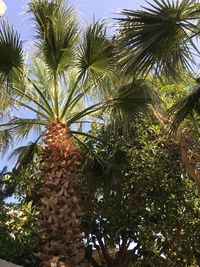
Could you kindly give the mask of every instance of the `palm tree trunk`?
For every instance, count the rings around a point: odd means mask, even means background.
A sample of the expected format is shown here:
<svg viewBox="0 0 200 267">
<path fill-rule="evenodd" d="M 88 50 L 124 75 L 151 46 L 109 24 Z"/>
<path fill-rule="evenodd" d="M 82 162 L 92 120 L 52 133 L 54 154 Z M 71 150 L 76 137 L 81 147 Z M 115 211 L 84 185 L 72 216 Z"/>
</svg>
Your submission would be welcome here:
<svg viewBox="0 0 200 267">
<path fill-rule="evenodd" d="M 41 267 L 52 267 L 56 266 L 69 267 L 77 267 L 82 266 L 84 251 L 80 227 L 81 215 L 81 211 L 79 205 L 79 196 L 77 186 L 77 178 L 82 157 L 82 153 L 74 146 L 72 138 L 66 125 L 56 120 L 47 130 L 45 138 L 45 146 L 42 151 L 42 160 L 41 165 L 42 177 L 44 181 L 44 185 L 39 192 L 40 196 L 39 213 L 39 226 L 38 233 L 43 244 L 41 253 L 39 254 L 40 264 Z"/>
</svg>

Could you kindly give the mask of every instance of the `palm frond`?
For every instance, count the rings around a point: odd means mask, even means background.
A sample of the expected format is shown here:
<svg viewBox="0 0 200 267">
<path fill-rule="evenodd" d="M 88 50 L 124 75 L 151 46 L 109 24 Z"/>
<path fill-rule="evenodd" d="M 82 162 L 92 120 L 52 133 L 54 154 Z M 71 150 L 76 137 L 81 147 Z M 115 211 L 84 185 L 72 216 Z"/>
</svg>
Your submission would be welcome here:
<svg viewBox="0 0 200 267">
<path fill-rule="evenodd" d="M 2 170 L 0 170 L 0 180 L 2 180 L 2 179 L 5 174 L 6 172 L 7 174 L 7 166 L 5 166 L 5 168 L 4 166 Z"/>
<path fill-rule="evenodd" d="M 44 95 L 46 99 L 52 99 L 53 95 L 52 89 L 53 85 L 53 81 L 54 82 L 51 74 L 48 68 L 43 61 L 39 58 L 32 57 L 31 59 L 30 74 L 31 80 L 40 91 L 43 92 Z"/>
<path fill-rule="evenodd" d="M 72 130 L 71 133 L 74 135 L 79 135 L 87 138 L 96 140 L 102 142 L 104 142 L 102 140 L 95 136 L 88 133 L 77 131 Z"/>
<path fill-rule="evenodd" d="M 172 116 L 173 114 L 173 121 L 171 125 L 170 130 L 171 132 L 175 132 L 182 122 L 187 118 L 189 118 L 189 116 L 193 116 L 194 112 L 196 112 L 199 116 L 200 114 L 200 86 L 198 83 L 198 85 L 194 87 L 194 88 L 190 94 L 174 104 L 170 110 L 170 115 Z"/>
<path fill-rule="evenodd" d="M 39 98 L 34 94 L 36 93 L 31 92 L 31 94 L 29 93 L 24 92 L 16 88 L 13 88 L 16 94 L 17 92 L 19 96 L 25 99 L 25 103 L 27 100 L 32 102 L 32 104 L 35 104 L 38 109 L 39 109 L 43 112 L 49 115 L 50 117 L 53 113 L 53 112 L 48 102 L 43 95 L 42 93 L 38 88 L 37 92 L 37 94 L 39 90 L 40 95 L 39 93 L 40 97 L 42 95 L 45 100 L 46 101 L 40 101 L 44 99 Z M 20 101 L 14 100 L 15 103 L 15 101 L 18 102 L 20 105 Z M 24 102 L 23 104 L 25 104 Z"/>
<path fill-rule="evenodd" d="M 12 152 L 9 156 L 9 160 L 12 160 L 14 163 L 15 161 L 15 167 L 18 168 L 23 167 L 27 167 L 28 164 L 32 162 L 33 162 L 34 158 L 38 155 L 39 151 L 38 138 L 36 141 L 32 143 L 32 142 L 27 145 L 28 146 L 23 146 L 19 147 Z"/>
<path fill-rule="evenodd" d="M 46 114 L 42 112 L 38 109 L 36 108 L 38 107 L 34 108 L 29 104 L 26 104 L 22 101 L 20 101 L 16 99 L 12 99 L 14 98 L 10 99 L 13 101 L 13 105 L 14 104 L 27 109 L 34 112 L 37 116 L 42 117 L 42 118 L 48 120 L 46 121 L 50 121 L 51 119 L 51 117 L 50 117 Z"/>
<path fill-rule="evenodd" d="M 76 81 L 71 84 L 71 80 L 70 83 L 69 95 L 68 93 L 67 96 L 64 102 L 64 105 L 62 110 L 61 119 L 64 119 L 70 114 L 77 111 L 77 110 L 84 109 L 82 108 L 86 106 L 83 104 L 86 104 L 85 101 L 84 101 L 87 96 L 88 91 L 92 89 L 93 87 L 93 85 L 84 86 L 87 85 L 83 83 L 83 84 L 80 83 L 81 75 L 79 75 Z"/>
<path fill-rule="evenodd" d="M 67 125 L 70 125 L 83 118 L 84 117 L 85 117 L 92 114 L 93 113 L 107 107 L 111 104 L 111 100 L 109 99 L 109 100 L 100 102 L 89 106 L 80 111 L 73 113 L 68 117 L 66 121 Z"/>
<path fill-rule="evenodd" d="M 153 89 L 151 85 L 143 80 L 137 80 L 130 83 L 125 84 L 118 88 L 118 93 L 114 94 L 113 102 L 108 109 L 110 114 L 111 120 L 116 128 L 122 128 L 122 124 L 126 130 L 131 121 L 137 119 L 146 113 L 151 105 L 154 105 L 160 103 L 159 97 Z"/>
<path fill-rule="evenodd" d="M 79 93 L 80 92 L 79 88 L 80 90 L 79 84 L 82 77 L 81 76 L 80 74 L 77 78 L 76 76 L 76 80 L 72 79 L 70 79 L 69 86 L 68 84 L 69 88 L 68 92 L 65 92 L 65 96 L 64 98 L 62 110 L 61 115 L 61 119 L 65 118 L 65 117 L 72 102 L 74 97 L 77 93 L 77 92 Z"/>
<path fill-rule="evenodd" d="M 77 42 L 78 32 L 77 21 L 76 23 L 74 9 L 71 7 L 68 8 L 65 1 L 59 0 L 32 0 L 29 4 L 30 11 L 34 16 L 35 24 L 36 32 L 37 30 L 38 47 L 41 52 L 45 62 L 51 71 L 58 74 L 61 74 L 70 66 L 74 59 L 74 48 Z"/>
<path fill-rule="evenodd" d="M 6 130 L 15 138 L 16 138 L 21 141 L 25 138 L 27 138 L 31 131 L 35 132 L 36 134 L 40 134 L 42 129 L 41 128 L 42 126 L 46 126 L 47 124 L 46 122 L 39 119 L 29 119 L 19 118 L 15 118 L 11 120 L 8 123 L 0 124 L 0 129 Z"/>
<path fill-rule="evenodd" d="M 82 43 L 79 47 L 78 62 L 78 70 L 82 77 L 86 78 L 90 75 L 94 81 L 99 81 L 99 77 L 106 74 L 107 75 L 113 70 L 116 62 L 115 59 L 114 47 L 113 42 L 106 37 L 106 30 L 103 23 L 95 22 L 93 24 L 89 25 L 84 35 Z"/>
<path fill-rule="evenodd" d="M 131 10 L 122 10 L 121 15 L 126 16 L 118 19 L 120 22 L 118 38 L 121 49 L 123 48 L 121 64 L 123 64 L 125 72 L 146 75 L 150 72 L 160 76 L 163 75 L 171 79 L 175 79 L 181 75 L 181 73 L 189 69 L 194 62 L 191 48 L 195 48 L 195 44 L 190 37 L 194 34 L 199 32 L 197 25 L 200 10 L 198 4 L 193 0 L 171 1 L 160 0 L 162 1 L 153 0 L 152 4 L 147 2 L 151 6 L 148 8 L 144 6 L 144 10 L 135 11 Z"/>
<path fill-rule="evenodd" d="M 24 59 L 23 56 L 22 42 L 20 38 L 20 36 L 9 24 L 4 21 L 2 21 L 0 25 L 0 78 L 1 82 L 6 80 L 6 81 L 10 80 L 14 70 L 21 69 L 23 68 Z"/>
</svg>

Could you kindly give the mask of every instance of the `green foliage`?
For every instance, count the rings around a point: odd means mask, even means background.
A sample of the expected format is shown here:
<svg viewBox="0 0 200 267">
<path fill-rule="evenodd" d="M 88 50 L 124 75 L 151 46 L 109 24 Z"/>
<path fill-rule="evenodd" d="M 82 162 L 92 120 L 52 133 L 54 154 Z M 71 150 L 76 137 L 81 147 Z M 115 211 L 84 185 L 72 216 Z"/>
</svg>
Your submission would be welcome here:
<svg viewBox="0 0 200 267">
<path fill-rule="evenodd" d="M 31 14 L 33 13 L 35 21 L 35 26 L 37 34 L 39 50 L 42 52 L 42 56 L 45 62 L 49 68 L 53 71 L 54 75 L 63 74 L 66 70 L 72 63 L 74 59 L 74 48 L 77 43 L 78 34 L 78 30 L 77 23 L 75 19 L 75 13 L 72 7 L 67 8 L 65 1 L 58 0 L 54 1 L 54 0 L 49 1 L 47 0 L 43 1 L 39 0 L 38 1 L 32 0 L 29 5 Z"/>
<path fill-rule="evenodd" d="M 0 39 L 0 59 L 1 57 L 0 64 L 0 77 L 1 83 L 6 78 L 11 75 L 14 70 L 20 68 L 18 69 L 22 68 L 23 64 L 23 58 L 22 41 L 20 40 L 20 36 L 15 32 L 13 28 L 12 28 L 5 22 L 1 22 Z"/>
<path fill-rule="evenodd" d="M 101 82 L 99 78 L 102 78 L 102 75 L 108 75 L 109 72 L 112 72 L 115 66 L 114 63 L 117 63 L 112 59 L 117 56 L 114 49 L 114 45 L 106 36 L 106 32 L 102 23 L 96 22 L 87 28 L 83 41 L 79 47 L 80 51 L 79 55 L 78 60 L 79 61 L 78 66 L 81 76 L 86 77 L 89 75 L 92 75 L 93 79 L 98 82 Z"/>
<path fill-rule="evenodd" d="M 118 38 L 122 49 L 121 60 L 125 72 L 145 75 L 152 71 L 156 75 L 162 76 L 163 75 L 170 79 L 177 79 L 183 71 L 187 71 L 190 67 L 190 62 L 194 63 L 191 47 L 198 52 L 198 51 L 191 37 L 198 35 L 199 4 L 192 0 L 170 1 L 161 0 L 161 1 L 154 0 L 152 3 L 147 2 L 149 6 L 137 11 L 131 10 L 124 10 L 120 13 L 124 17 L 117 19 L 120 21 Z"/>
<path fill-rule="evenodd" d="M 120 84 L 116 89 L 117 92 L 115 97 L 114 102 L 111 106 L 111 111 L 112 121 L 115 129 L 122 128 L 122 124 L 125 132 L 129 129 L 130 123 L 137 120 L 143 116 L 148 114 L 150 111 L 150 107 L 153 106 L 157 109 L 161 102 L 153 87 L 153 84 L 144 80 L 140 79 L 138 80 L 134 80 L 128 83 L 124 84 Z"/>
<path fill-rule="evenodd" d="M 173 122 L 171 126 L 171 130 L 173 131 L 177 130 L 177 129 L 184 120 L 189 118 L 198 128 L 198 124 L 199 125 L 195 115 L 197 115 L 199 118 L 200 112 L 200 86 L 198 83 L 193 89 L 191 93 L 190 93 L 185 97 L 176 102 L 172 107 L 170 111 L 173 115 L 174 114 Z"/>
<path fill-rule="evenodd" d="M 193 182 L 182 171 L 178 146 L 167 138 L 158 124 L 153 123 L 141 116 L 153 105 L 155 112 L 161 101 L 152 87 L 152 83 L 135 77 L 152 73 L 161 76 L 163 80 L 181 78 L 180 74 L 189 68 L 189 64 L 193 59 L 191 48 L 197 50 L 192 40 L 198 30 L 199 5 L 194 0 L 172 1 L 155 1 L 142 11 L 123 11 L 118 35 L 111 40 L 106 35 L 106 30 L 103 23 L 95 22 L 83 30 L 79 26 L 73 9 L 60 0 L 34 0 L 28 5 L 35 21 L 37 57 L 28 63 L 35 65 L 27 71 L 23 71 L 28 67 L 24 65 L 22 45 L 19 35 L 5 23 L 1 24 L 0 37 L 0 77 L 5 82 L 2 86 L 1 97 L 3 101 L 0 107 L 7 109 L 20 106 L 34 113 L 35 117 L 29 118 L 5 117 L 3 111 L 1 115 L 3 122 L 0 126 L 0 146 L 2 151 L 6 149 L 13 139 L 22 140 L 28 136 L 32 130 L 36 130 L 36 140 L 28 144 L 15 149 L 11 156 L 16 162 L 15 168 L 8 174 L 4 169 L 0 176 L 0 257 L 28 267 L 37 266 L 36 257 L 39 245 L 35 232 L 37 213 L 35 206 L 39 197 L 36 193 L 41 184 L 39 170 L 39 140 L 45 133 L 44 128 L 58 119 L 72 128 L 78 145 L 86 151 L 80 183 L 83 192 L 82 207 L 84 214 L 82 224 L 86 242 L 86 259 L 95 266 L 119 267 L 142 266 L 198 266 L 200 261 L 199 210 L 200 205 Z M 193 120 L 197 119 L 193 111 L 199 113 L 199 86 L 187 97 L 188 89 L 182 84 L 168 84 L 159 88 L 162 100 L 168 108 L 182 96 L 186 97 L 172 108 L 177 111 L 174 125 L 178 125 L 187 115 L 194 115 Z M 13 195 L 18 199 L 18 203 L 8 205 L 4 200 Z M 92 128 L 89 133 L 82 132 L 84 120 Z M 97 252 L 102 256 L 104 263 L 96 263 Z M 154 78 L 155 86 L 160 87 L 160 83 Z M 151 110 L 148 116 L 154 121 Z M 103 125 L 96 123 L 102 121 Z"/>
<path fill-rule="evenodd" d="M 87 141 L 91 148 L 84 165 L 84 179 L 81 184 L 87 193 L 83 205 L 85 212 L 83 223 L 88 246 L 92 249 L 89 259 L 94 258 L 97 250 L 103 254 L 104 249 L 110 252 L 108 256 L 102 255 L 105 262 L 111 261 L 113 265 L 108 264 L 104 266 L 128 266 L 133 263 L 137 266 L 163 266 L 192 266 L 199 262 L 199 208 L 200 204 L 194 184 L 189 178 L 183 175 L 180 163 L 179 147 L 167 138 L 160 129 L 159 125 L 153 125 L 147 121 L 132 128 L 129 137 L 121 135 L 114 135 L 112 128 L 103 127 L 96 136 L 103 141 Z"/>
<path fill-rule="evenodd" d="M 1 174 L 0 187 L 0 193 L 1 197 L 0 204 L 1 209 L 0 210 L 0 258 L 22 265 L 25 267 L 37 267 L 36 255 L 39 247 L 39 240 L 35 233 L 37 217 L 37 212 L 35 208 L 35 203 L 38 197 L 32 198 L 30 192 L 35 189 L 33 188 L 40 185 L 38 173 L 34 167 L 29 165 L 29 167 L 20 172 L 15 170 L 11 173 L 6 173 L 6 169 L 3 170 Z M 11 196 L 15 196 L 15 203 L 9 203 L 4 200 Z"/>
<path fill-rule="evenodd" d="M 34 255 L 38 248 L 39 242 L 32 229 L 35 227 L 35 211 L 33 207 L 31 202 L 28 203 L 14 204 L 5 205 L 7 204 L 1 205 L 0 219 L 1 223 L 0 228 L 0 245 L 1 249 L 0 254 L 0 258 L 16 263 L 21 264 L 26 267 L 30 267 L 37 266 L 36 261 L 36 255 Z"/>
<path fill-rule="evenodd" d="M 96 138 L 91 140 L 90 135 L 82 136 L 81 140 L 84 144 L 86 154 L 80 181 L 81 188 L 84 196 L 81 203 L 84 214 L 82 225 L 85 234 L 86 246 L 86 257 L 89 262 L 96 261 L 98 251 L 103 255 L 104 261 L 108 263 L 96 266 L 104 266 L 144 266 L 150 264 L 154 266 L 198 266 L 199 258 L 199 209 L 200 205 L 195 186 L 191 180 L 183 174 L 180 164 L 180 156 L 178 146 L 166 137 L 158 124 L 152 124 L 148 119 L 142 122 L 132 126 L 129 135 L 124 136 L 120 128 L 117 133 L 113 128 L 94 124 L 91 132 Z M 1 180 L 1 194 L 3 199 L 14 194 L 20 202 L 14 205 L 13 219 L 8 216 L 8 206 L 2 202 L 2 216 L 4 220 L 2 226 L 2 239 L 5 244 L 1 257 L 27 267 L 36 266 L 36 254 L 39 247 L 34 231 L 37 214 L 34 207 L 38 200 L 37 189 L 41 186 L 40 175 L 38 171 L 38 162 L 33 163 L 25 168 L 17 169 L 10 173 L 4 174 Z M 107 254 L 103 254 L 103 249 L 109 250 Z M 10 237 L 10 233 L 15 234 L 15 239 Z M 14 250 L 8 251 L 10 244 Z"/>
<path fill-rule="evenodd" d="M 23 60 L 21 41 L 18 34 L 11 30 L 8 25 L 8 29 L 1 26 L 4 33 L 2 41 L 0 37 L 0 47 L 4 42 L 5 38 L 10 46 L 16 47 L 15 52 L 18 57 L 19 65 L 17 69 L 11 77 L 6 71 L 4 74 L 8 78 L 9 96 L 2 107 L 7 105 L 11 108 L 18 108 L 22 111 L 27 111 L 31 112 L 31 118 L 24 118 L 24 113 L 17 117 L 12 114 L 9 116 L 1 116 L 2 123 L 0 125 L 0 143 L 2 150 L 6 149 L 9 145 L 10 140 L 15 139 L 20 142 L 29 136 L 32 130 L 36 130 L 36 137 L 31 146 L 25 146 L 14 151 L 13 155 L 23 159 L 22 151 L 26 152 L 24 158 L 33 158 L 33 154 L 29 157 L 28 152 L 39 151 L 33 147 L 35 143 L 37 147 L 38 140 L 44 136 L 46 128 L 53 122 L 58 120 L 66 124 L 70 128 L 84 123 L 84 120 L 91 122 L 91 116 L 98 115 L 105 112 L 115 116 L 113 120 L 119 121 L 124 117 L 136 117 L 142 113 L 147 111 L 153 100 L 152 90 L 148 84 L 141 80 L 136 81 L 129 77 L 123 79 L 118 75 L 117 51 L 115 48 L 115 41 L 107 37 L 105 25 L 99 22 L 94 22 L 85 29 L 80 29 L 73 7 L 68 7 L 65 1 L 57 0 L 34 0 L 29 3 L 29 11 L 33 16 L 36 31 L 35 46 L 38 52 L 28 64 Z M 13 56 L 10 50 L 6 50 L 4 56 L 8 58 Z M 2 56 L 0 59 L 0 64 L 6 68 L 8 67 Z M 7 41 L 7 34 L 10 38 Z M 16 64 L 12 63 L 11 68 Z M 4 83 L 3 88 L 7 85 Z"/>
</svg>

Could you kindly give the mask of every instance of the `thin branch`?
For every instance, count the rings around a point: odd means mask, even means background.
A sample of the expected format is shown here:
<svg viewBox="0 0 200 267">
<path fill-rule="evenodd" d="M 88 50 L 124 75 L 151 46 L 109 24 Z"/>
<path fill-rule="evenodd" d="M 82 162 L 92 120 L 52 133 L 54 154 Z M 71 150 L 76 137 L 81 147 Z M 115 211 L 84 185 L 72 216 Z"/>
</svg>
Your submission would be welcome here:
<svg viewBox="0 0 200 267">
<path fill-rule="evenodd" d="M 100 233 L 96 233 L 96 237 L 99 244 L 101 248 L 104 259 L 107 265 L 110 266 L 111 262 L 111 259 L 107 249 L 101 238 L 102 237 L 98 234 Z M 96 228 L 97 232 L 98 232 L 98 231 Z"/>
</svg>

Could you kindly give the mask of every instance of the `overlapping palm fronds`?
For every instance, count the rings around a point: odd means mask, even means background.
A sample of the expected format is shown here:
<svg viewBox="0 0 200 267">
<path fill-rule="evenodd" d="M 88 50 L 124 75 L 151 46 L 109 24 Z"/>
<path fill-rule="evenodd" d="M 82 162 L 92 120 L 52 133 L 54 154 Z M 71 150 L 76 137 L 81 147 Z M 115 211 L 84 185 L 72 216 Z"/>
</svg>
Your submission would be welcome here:
<svg viewBox="0 0 200 267">
<path fill-rule="evenodd" d="M 37 33 L 36 38 L 38 45 L 39 52 L 42 52 L 42 56 L 44 61 L 47 65 L 54 75 L 59 75 L 64 73 L 72 64 L 74 60 L 75 55 L 75 51 L 74 49 L 77 44 L 79 37 L 79 33 L 78 26 L 75 13 L 73 8 L 67 6 L 65 1 L 58 0 L 56 1 L 41 0 L 39 1 L 31 1 L 29 5 L 30 11 L 34 17 L 36 33 Z"/>
<path fill-rule="evenodd" d="M 194 62 L 193 57 L 193 53 L 200 53 L 192 38 L 199 33 L 198 20 L 199 22 L 200 6 L 195 0 L 170 1 L 160 0 L 162 1 L 154 0 L 151 3 L 147 2 L 149 6 L 137 11 L 131 10 L 122 10 L 120 14 L 124 17 L 118 19 L 119 21 L 119 29 L 118 38 L 120 46 L 123 50 L 121 54 L 122 58 L 121 61 L 124 67 L 124 71 L 127 73 L 146 75 L 151 72 L 152 73 L 160 76 L 164 75 L 168 78 L 175 79 L 180 76 L 182 72 L 187 71 Z"/>
<path fill-rule="evenodd" d="M 18 33 L 14 31 L 12 27 L 5 23 L 1 24 L 0 37 L 0 70 L 0 75 L 9 88 L 10 92 L 9 105 L 15 107 L 28 110 L 32 117 L 24 118 L 12 116 L 8 119 L 4 119 L 0 127 L 2 139 L 4 135 L 6 142 L 1 141 L 1 145 L 5 148 L 9 145 L 9 140 L 13 137 L 20 141 L 28 137 L 33 129 L 37 130 L 36 137 L 42 135 L 45 127 L 48 127 L 54 121 L 59 120 L 70 128 L 73 123 L 79 125 L 83 128 L 84 121 L 90 122 L 91 116 L 105 112 L 110 115 L 110 121 L 124 121 L 124 117 L 132 119 L 147 109 L 152 101 L 151 87 L 146 83 L 141 81 L 131 82 L 130 77 L 122 80 L 117 63 L 116 49 L 114 44 L 114 40 L 109 39 L 106 34 L 106 29 L 103 23 L 99 22 L 94 22 L 84 30 L 80 30 L 75 16 L 74 9 L 68 6 L 65 1 L 57 0 L 34 0 L 29 3 L 29 11 L 33 15 L 36 32 L 35 46 L 38 53 L 26 64 L 23 51 L 22 42 Z M 19 149 L 28 153 L 29 149 Z M 19 154 L 17 149 L 16 157 Z"/>
<path fill-rule="evenodd" d="M 119 128 L 123 126 L 128 131 L 128 125 L 135 120 L 139 118 L 143 115 L 148 113 L 151 105 L 155 106 L 161 103 L 155 91 L 150 83 L 143 80 L 134 80 L 136 81 L 129 82 L 121 85 L 118 89 L 118 93 L 117 93 L 113 102 L 110 107 L 110 110 L 113 121 L 115 127 Z"/>
<path fill-rule="evenodd" d="M 116 66 L 116 61 L 114 60 L 116 56 L 113 42 L 106 37 L 106 32 L 103 24 L 98 22 L 94 22 L 93 24 L 88 26 L 84 35 L 83 40 L 79 47 L 80 52 L 78 59 L 78 68 L 81 76 L 85 77 L 89 76 L 87 74 L 91 75 L 95 81 L 101 81 L 102 75 L 106 75 L 111 74 Z"/>
<path fill-rule="evenodd" d="M 38 138 L 35 142 L 31 142 L 27 145 L 25 146 L 21 146 L 17 148 L 10 154 L 8 159 L 11 160 L 13 160 L 15 163 L 15 167 L 17 171 L 17 168 L 26 168 L 28 165 L 29 164 L 33 162 L 36 156 L 37 157 L 39 154 L 40 148 L 38 142 Z"/>
</svg>

